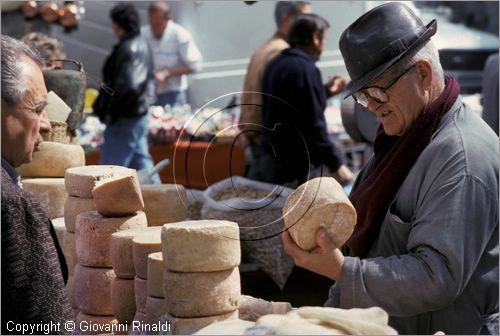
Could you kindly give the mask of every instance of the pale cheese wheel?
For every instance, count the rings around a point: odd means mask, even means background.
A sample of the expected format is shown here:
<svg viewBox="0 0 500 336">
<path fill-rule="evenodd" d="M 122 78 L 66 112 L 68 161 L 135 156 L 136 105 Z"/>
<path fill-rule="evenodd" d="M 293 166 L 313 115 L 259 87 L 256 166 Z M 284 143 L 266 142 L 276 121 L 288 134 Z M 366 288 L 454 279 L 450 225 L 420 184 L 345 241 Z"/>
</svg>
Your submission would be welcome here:
<svg viewBox="0 0 500 336">
<path fill-rule="evenodd" d="M 100 182 L 92 189 L 92 194 L 97 210 L 101 215 L 109 217 L 115 217 L 131 215 L 137 211 L 142 210 L 144 206 L 143 200 L 139 185 L 139 181 L 135 170 L 130 170 L 129 175 L 113 177 Z"/>
<path fill-rule="evenodd" d="M 240 250 L 239 229 L 238 225 L 234 222 L 218 220 L 199 220 L 197 221 L 187 221 L 163 225 L 162 232 L 162 249 L 165 266 L 169 271 L 186 272 L 212 272 L 232 269 L 240 264 L 241 254 Z"/>
<path fill-rule="evenodd" d="M 35 152 L 33 155 L 33 160 L 29 163 L 22 165 L 16 169 L 21 177 L 64 177 L 66 169 L 85 165 L 85 154 L 83 149 L 80 145 L 66 144 L 45 141 L 40 144 L 40 151 Z"/>
<path fill-rule="evenodd" d="M 128 175 L 130 174 L 131 169 L 125 167 L 112 165 L 90 165 L 88 166 L 82 166 L 69 168 L 63 176 L 65 177 L 65 184 L 67 191 L 70 196 L 85 198 L 93 198 L 92 191 L 95 186 L 99 182 L 112 177 Z"/>
<path fill-rule="evenodd" d="M 76 318 L 76 325 L 78 330 L 78 334 L 83 335 L 97 335 L 101 334 L 112 333 L 118 329 L 117 320 L 111 315 L 107 315 L 99 316 L 86 314 L 82 312 L 79 312 Z"/>
<path fill-rule="evenodd" d="M 231 312 L 238 309 L 240 302 L 240 276 L 238 267 L 228 270 L 215 272 L 193 273 L 183 273 L 173 272 L 166 270 L 164 274 L 164 292 L 168 313 L 177 317 L 199 317 L 219 315 Z"/>
<path fill-rule="evenodd" d="M 77 216 L 76 223 L 76 251 L 79 263 L 84 266 L 101 267 L 112 267 L 110 251 L 110 245 L 111 235 L 115 232 L 132 228 L 147 228 L 146 216 L 141 210 L 134 215 L 125 217 L 104 217 L 96 211 L 82 212 Z"/>
<path fill-rule="evenodd" d="M 136 311 L 135 296 L 134 284 L 134 280 L 127 279 L 113 278 L 111 284 L 111 301 L 113 313 L 119 323 L 130 324 L 134 317 Z"/>
<path fill-rule="evenodd" d="M 111 282 L 115 275 L 112 268 L 106 268 L 88 267 L 77 264 L 74 273 L 74 289 L 77 307 L 84 313 L 94 315 L 112 315 L 113 313 L 111 301 Z"/>
<path fill-rule="evenodd" d="M 146 310 L 147 290 L 147 280 L 136 277 L 134 279 L 134 290 L 135 294 L 136 310 L 141 313 L 146 314 Z"/>
<path fill-rule="evenodd" d="M 136 235 L 133 239 L 133 255 L 134 267 L 136 276 L 142 279 L 147 279 L 148 273 L 147 269 L 148 263 L 148 258 L 149 254 L 161 251 L 161 230 L 155 230 L 153 231 L 147 231 L 143 233 Z"/>
<path fill-rule="evenodd" d="M 117 277 L 127 279 L 134 279 L 135 273 L 133 258 L 133 238 L 137 235 L 149 231 L 157 231 L 157 235 L 161 235 L 161 227 L 148 227 L 146 228 L 130 229 L 116 232 L 112 234 L 110 242 L 110 253 L 113 268 Z"/>
<path fill-rule="evenodd" d="M 165 269 L 163 260 L 163 256 L 162 252 L 155 252 L 148 255 L 147 278 L 148 296 L 160 298 L 164 298 L 163 289 L 163 274 Z"/>
<path fill-rule="evenodd" d="M 161 316 L 160 320 L 160 324 L 164 324 L 170 322 L 172 334 L 177 335 L 190 335 L 206 327 L 207 326 L 220 321 L 238 320 L 238 312 L 237 310 L 224 314 L 212 316 L 192 318 L 185 318 L 175 317 L 167 313 Z"/>
<path fill-rule="evenodd" d="M 83 212 L 92 211 L 96 210 L 96 208 L 94 200 L 90 198 L 85 198 L 70 196 L 68 196 L 65 202 L 64 207 L 64 215 L 65 223 L 67 231 L 75 233 L 76 219 L 77 215 Z"/>
<path fill-rule="evenodd" d="M 246 335 L 246 330 L 254 326 L 254 322 L 247 321 L 239 319 L 229 320 L 224 321 L 216 322 L 205 327 L 194 333 L 194 335 Z"/>
<path fill-rule="evenodd" d="M 334 178 L 328 177 L 318 177 L 307 182 L 301 185 L 287 197 L 283 210 L 283 214 L 285 225 L 296 244 L 304 250 L 310 250 L 317 246 L 316 239 L 316 233 L 319 228 L 323 227 L 332 241 L 337 247 L 341 247 L 351 235 L 354 229 L 357 217 L 356 212 L 340 184 Z"/>
<path fill-rule="evenodd" d="M 65 188 L 64 178 L 30 178 L 28 179 L 22 179 L 22 185 L 24 190 L 32 194 L 43 207 L 48 217 L 51 219 L 64 216 L 64 205 L 68 194 Z"/>
<path fill-rule="evenodd" d="M 146 214 L 149 226 L 160 226 L 167 223 L 177 222 L 186 219 L 188 202 L 185 188 L 181 185 L 175 184 L 163 184 L 155 185 L 152 184 L 148 185 L 142 185 L 140 186 L 144 202 L 144 208 L 143 210 Z"/>
<path fill-rule="evenodd" d="M 69 274 L 74 274 L 75 267 L 78 261 L 76 251 L 76 235 L 67 231 L 63 232 L 63 241 L 62 248 L 68 269 Z"/>
<path fill-rule="evenodd" d="M 161 319 L 162 315 L 166 314 L 166 304 L 164 298 L 159 298 L 155 297 L 147 296 L 146 301 L 146 308 L 145 306 L 146 313 L 146 323 L 150 324 L 150 325 L 154 324 L 158 324 Z"/>
<path fill-rule="evenodd" d="M 52 222 L 52 224 L 56 233 L 57 238 L 58 242 L 62 249 L 63 243 L 63 239 L 64 233 L 66 230 L 65 226 L 65 222 L 64 217 L 58 217 L 60 218 L 55 218 L 51 220 Z"/>
<path fill-rule="evenodd" d="M 73 275 L 69 275 L 68 278 L 66 285 L 66 290 L 68 298 L 72 308 L 78 308 L 75 297 L 74 290 L 74 277 Z"/>
</svg>

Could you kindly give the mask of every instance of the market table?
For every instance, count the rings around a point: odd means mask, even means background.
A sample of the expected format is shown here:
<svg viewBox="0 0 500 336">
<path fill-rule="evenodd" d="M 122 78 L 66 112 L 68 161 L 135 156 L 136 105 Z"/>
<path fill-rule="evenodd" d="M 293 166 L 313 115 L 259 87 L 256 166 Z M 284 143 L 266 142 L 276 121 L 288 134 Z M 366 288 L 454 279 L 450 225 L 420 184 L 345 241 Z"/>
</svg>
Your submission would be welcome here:
<svg viewBox="0 0 500 336">
<path fill-rule="evenodd" d="M 244 148 L 231 142 L 183 141 L 165 144 L 155 144 L 150 147 L 150 152 L 153 158 L 155 164 L 164 159 L 168 158 L 172 162 L 165 169 L 160 172 L 160 176 L 162 183 L 177 183 L 191 189 L 205 189 L 212 184 L 231 176 L 243 176 L 245 172 L 245 163 Z M 98 164 L 99 156 L 99 150 L 95 150 L 86 154 L 86 165 Z"/>
</svg>

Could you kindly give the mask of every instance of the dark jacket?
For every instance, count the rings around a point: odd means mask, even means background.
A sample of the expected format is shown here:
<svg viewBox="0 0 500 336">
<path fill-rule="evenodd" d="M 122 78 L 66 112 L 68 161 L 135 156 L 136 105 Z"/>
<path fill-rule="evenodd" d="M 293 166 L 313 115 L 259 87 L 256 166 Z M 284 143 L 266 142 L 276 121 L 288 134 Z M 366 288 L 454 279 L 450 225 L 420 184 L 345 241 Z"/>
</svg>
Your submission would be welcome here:
<svg viewBox="0 0 500 336">
<path fill-rule="evenodd" d="M 312 57 L 300 49 L 296 48 L 284 49 L 275 59 L 270 62 L 265 71 L 262 84 L 263 98 L 263 125 L 262 138 L 263 150 L 273 157 L 264 170 L 265 175 L 269 175 L 268 182 L 281 183 L 290 182 L 296 180 L 303 182 L 307 180 L 310 166 L 317 167 L 323 164 L 329 167 L 332 171 L 336 171 L 343 162 L 338 151 L 329 139 L 324 114 L 327 98 L 326 88 L 322 83 L 321 74 Z"/>
<path fill-rule="evenodd" d="M 65 287 L 65 281 L 68 275 L 68 270 L 52 224 L 39 203 L 29 194 L 16 185 L 3 167 L 1 177 L 1 263 L 2 267 L 1 304 L 2 334 L 20 334 L 19 330 L 13 330 L 14 323 L 22 323 L 39 324 L 52 322 L 56 324 L 60 322 L 60 329 L 51 328 L 50 333 L 68 334 L 64 327 L 64 322 L 74 319 L 74 312 L 69 302 Z M 44 330 L 35 330 L 34 334 L 42 334 Z"/>
<path fill-rule="evenodd" d="M 155 94 L 155 87 L 153 71 L 153 60 L 151 52 L 147 41 L 138 33 L 123 36 L 117 45 L 115 45 L 112 52 L 105 62 L 103 69 L 103 82 L 115 92 L 111 95 L 105 90 L 101 88 L 100 93 L 93 106 L 95 114 L 104 122 L 108 124 L 112 124 L 121 118 L 127 118 L 136 117 L 147 113 L 148 107 L 153 104 L 156 99 Z"/>
</svg>

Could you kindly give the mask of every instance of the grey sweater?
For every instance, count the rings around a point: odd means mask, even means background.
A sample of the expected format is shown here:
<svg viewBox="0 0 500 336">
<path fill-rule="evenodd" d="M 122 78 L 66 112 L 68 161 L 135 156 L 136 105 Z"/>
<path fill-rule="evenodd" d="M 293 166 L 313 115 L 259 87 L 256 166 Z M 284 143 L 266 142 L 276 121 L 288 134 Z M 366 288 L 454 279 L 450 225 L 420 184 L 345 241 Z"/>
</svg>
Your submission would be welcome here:
<svg viewBox="0 0 500 336">
<path fill-rule="evenodd" d="M 432 334 L 439 330 L 449 334 L 474 334 L 488 332 L 498 332 L 499 268 L 499 198 L 499 139 L 480 117 L 474 114 L 459 97 L 449 112 L 445 115 L 430 142 L 415 163 L 390 206 L 382 225 L 379 236 L 371 248 L 367 258 L 345 257 L 342 278 L 331 287 L 326 306 L 345 308 L 378 306 L 386 310 L 390 316 L 390 324 L 401 334 Z M 356 184 L 366 178 L 371 159 L 360 173 Z"/>
</svg>

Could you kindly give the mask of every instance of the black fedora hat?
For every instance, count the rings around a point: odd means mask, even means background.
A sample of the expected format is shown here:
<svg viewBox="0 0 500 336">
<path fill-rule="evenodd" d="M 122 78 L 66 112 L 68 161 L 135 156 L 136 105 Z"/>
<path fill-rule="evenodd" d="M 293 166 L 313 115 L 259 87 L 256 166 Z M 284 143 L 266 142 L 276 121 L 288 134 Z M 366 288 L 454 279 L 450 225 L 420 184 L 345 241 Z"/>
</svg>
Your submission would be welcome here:
<svg viewBox="0 0 500 336">
<path fill-rule="evenodd" d="M 352 82 L 346 86 L 346 97 L 358 91 L 382 74 L 386 70 L 411 51 L 416 51 L 437 32 L 437 23 L 435 19 L 425 26 L 421 19 L 406 5 L 400 2 L 390 2 L 374 8 L 361 16 L 344 31 L 339 40 L 339 47 Z"/>
</svg>

